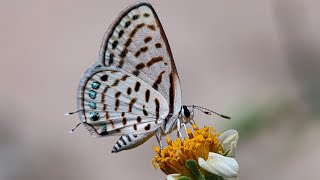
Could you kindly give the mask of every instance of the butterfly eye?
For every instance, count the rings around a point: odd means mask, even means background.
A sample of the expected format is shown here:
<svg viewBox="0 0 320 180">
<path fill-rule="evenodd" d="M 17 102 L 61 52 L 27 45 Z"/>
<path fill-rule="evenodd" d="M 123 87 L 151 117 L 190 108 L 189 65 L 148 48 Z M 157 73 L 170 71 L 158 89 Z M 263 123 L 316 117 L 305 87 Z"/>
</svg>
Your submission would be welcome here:
<svg viewBox="0 0 320 180">
<path fill-rule="evenodd" d="M 191 114 L 187 107 L 184 105 L 183 108 L 183 113 L 186 118 L 189 118 Z"/>
</svg>

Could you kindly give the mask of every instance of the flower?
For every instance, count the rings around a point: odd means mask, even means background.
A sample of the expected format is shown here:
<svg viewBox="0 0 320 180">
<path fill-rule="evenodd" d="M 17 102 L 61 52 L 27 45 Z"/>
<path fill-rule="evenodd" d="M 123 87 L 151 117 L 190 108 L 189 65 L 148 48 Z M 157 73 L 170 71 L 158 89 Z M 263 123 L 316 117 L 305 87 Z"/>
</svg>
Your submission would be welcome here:
<svg viewBox="0 0 320 180">
<path fill-rule="evenodd" d="M 178 137 L 174 142 L 169 138 L 166 139 L 168 146 L 161 150 L 158 146 L 154 147 L 156 154 L 152 162 L 155 168 L 159 167 L 167 175 L 167 179 L 178 179 L 179 176 L 188 177 L 194 179 L 197 173 L 204 177 L 211 174 L 224 177 L 236 177 L 238 173 L 239 169 L 238 163 L 234 158 L 236 145 L 239 137 L 237 131 L 233 130 L 229 130 L 221 134 L 212 127 L 204 127 L 199 129 L 194 123 L 192 126 L 193 130 L 187 129 L 188 138 L 182 140 Z M 190 165 L 190 161 L 194 161 L 196 165 L 191 168 Z"/>
<path fill-rule="evenodd" d="M 235 151 L 237 143 L 237 142 L 239 138 L 238 132 L 236 130 L 230 129 L 232 130 L 228 130 L 222 134 L 219 138 L 220 143 L 222 144 L 223 148 L 226 153 L 225 155 L 229 157 L 235 157 Z"/>
<path fill-rule="evenodd" d="M 231 178 L 237 177 L 238 172 L 239 170 L 239 166 L 236 160 L 233 158 L 228 157 L 220 155 L 220 154 L 210 152 L 209 154 L 209 158 L 206 160 L 202 159 L 204 158 L 199 157 L 198 162 L 200 167 L 213 174 L 220 176 Z"/>
</svg>

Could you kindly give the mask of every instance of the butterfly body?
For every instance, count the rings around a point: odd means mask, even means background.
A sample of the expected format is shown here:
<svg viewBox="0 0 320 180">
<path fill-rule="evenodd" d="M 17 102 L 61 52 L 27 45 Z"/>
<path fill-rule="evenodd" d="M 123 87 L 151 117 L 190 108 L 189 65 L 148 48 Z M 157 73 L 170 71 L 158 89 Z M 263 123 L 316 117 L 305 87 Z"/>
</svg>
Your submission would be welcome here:
<svg viewBox="0 0 320 180">
<path fill-rule="evenodd" d="M 193 114 L 191 109 L 181 104 L 181 91 L 179 78 L 168 42 L 160 22 L 154 10 L 150 4 L 142 2 L 131 6 L 122 12 L 106 33 L 103 39 L 100 51 L 99 60 L 86 71 L 80 82 L 78 90 L 78 102 L 79 116 L 82 124 L 87 128 L 90 133 L 99 137 L 110 135 L 120 135 L 119 139 L 114 146 L 112 152 L 118 152 L 125 149 L 136 147 L 155 135 L 160 143 L 161 135 L 166 135 L 176 128 L 180 128 L 181 124 L 189 122 L 190 118 Z"/>
</svg>

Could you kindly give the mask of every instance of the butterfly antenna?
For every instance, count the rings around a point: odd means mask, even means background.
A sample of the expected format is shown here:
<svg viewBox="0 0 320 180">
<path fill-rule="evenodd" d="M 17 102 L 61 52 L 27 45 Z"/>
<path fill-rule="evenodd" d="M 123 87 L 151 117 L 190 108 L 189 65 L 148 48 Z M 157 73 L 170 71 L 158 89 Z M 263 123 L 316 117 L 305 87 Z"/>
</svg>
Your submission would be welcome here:
<svg viewBox="0 0 320 180">
<path fill-rule="evenodd" d="M 192 105 L 192 107 L 208 115 L 211 115 L 212 113 L 217 115 L 223 118 L 228 119 L 232 119 L 230 117 L 216 112 L 206 108 L 194 105 Z"/>
<path fill-rule="evenodd" d="M 82 110 L 77 110 L 77 111 L 65 113 L 65 116 L 67 116 L 80 112 Z"/>
<path fill-rule="evenodd" d="M 78 123 L 73 129 L 68 132 L 70 133 L 71 135 L 74 131 L 81 123 Z"/>
</svg>

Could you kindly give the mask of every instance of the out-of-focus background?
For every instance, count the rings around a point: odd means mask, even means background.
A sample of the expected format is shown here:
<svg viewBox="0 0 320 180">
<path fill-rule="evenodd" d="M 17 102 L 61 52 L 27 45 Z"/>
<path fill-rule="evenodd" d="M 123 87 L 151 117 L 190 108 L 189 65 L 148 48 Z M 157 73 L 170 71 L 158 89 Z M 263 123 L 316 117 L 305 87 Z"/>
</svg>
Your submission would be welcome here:
<svg viewBox="0 0 320 180">
<path fill-rule="evenodd" d="M 319 120 L 320 104 L 320 43 L 319 2 L 310 0 L 250 0 L 164 1 L 150 1 L 158 13 L 170 43 L 181 80 L 184 103 L 201 105 L 231 116 L 231 121 L 197 113 L 195 118 L 199 126 L 210 125 L 221 131 L 233 128 L 240 132 L 240 140 L 238 146 L 237 159 L 240 165 L 239 179 L 247 180 L 292 179 L 319 179 L 320 145 L 320 124 Z M 79 121 L 77 115 L 64 117 L 65 112 L 76 110 L 76 92 L 79 80 L 83 73 L 97 58 L 102 36 L 121 10 L 134 1 L 102 0 L 95 1 L 73 0 L 0 0 L 0 78 L 1 82 L 0 95 L 0 180 L 11 180 L 66 179 L 70 180 L 93 179 L 97 180 L 114 179 L 164 179 L 165 175 L 159 169 L 155 170 L 151 164 L 154 153 L 152 146 L 158 144 L 154 138 L 138 148 L 116 154 L 109 153 L 117 137 L 97 139 L 91 137 L 82 126 L 71 135 L 67 134 Z"/>
</svg>

